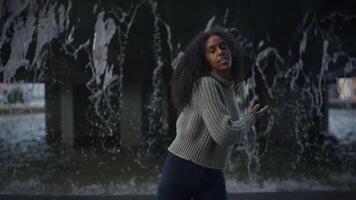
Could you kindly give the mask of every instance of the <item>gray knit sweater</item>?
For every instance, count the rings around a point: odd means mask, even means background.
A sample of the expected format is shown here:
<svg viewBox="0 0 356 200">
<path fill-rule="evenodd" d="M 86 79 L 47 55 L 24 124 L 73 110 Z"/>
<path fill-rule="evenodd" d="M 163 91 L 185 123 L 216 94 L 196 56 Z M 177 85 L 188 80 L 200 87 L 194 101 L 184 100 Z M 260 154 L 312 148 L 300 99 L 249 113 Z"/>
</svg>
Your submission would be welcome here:
<svg viewBox="0 0 356 200">
<path fill-rule="evenodd" d="M 236 93 L 231 82 L 221 77 L 215 73 L 210 73 L 210 75 L 201 78 L 199 86 L 193 91 L 191 103 L 184 108 L 180 114 L 176 123 L 177 133 L 175 139 L 168 148 L 170 152 L 177 156 L 205 167 L 216 169 L 225 169 L 232 149 L 232 145 L 238 142 L 243 135 L 254 125 L 256 120 L 250 112 L 239 117 L 239 113 L 235 97 Z"/>
</svg>

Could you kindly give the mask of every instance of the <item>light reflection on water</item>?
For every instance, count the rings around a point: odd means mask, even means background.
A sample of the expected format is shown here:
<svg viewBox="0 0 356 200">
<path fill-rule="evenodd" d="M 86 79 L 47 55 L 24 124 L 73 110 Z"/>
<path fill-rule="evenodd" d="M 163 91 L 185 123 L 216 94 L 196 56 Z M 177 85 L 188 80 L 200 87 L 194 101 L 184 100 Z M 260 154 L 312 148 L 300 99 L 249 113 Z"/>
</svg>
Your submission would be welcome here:
<svg viewBox="0 0 356 200">
<path fill-rule="evenodd" d="M 116 194 L 120 195 L 127 194 L 155 194 L 157 187 L 161 168 L 164 161 L 164 155 L 157 157 L 149 157 L 134 149 L 120 152 L 106 152 L 90 149 L 74 150 L 65 146 L 50 147 L 45 143 L 45 113 L 31 114 L 1 115 L 0 120 L 1 131 L 0 136 L 0 174 L 2 178 L 0 182 L 0 193 L 63 194 Z M 354 174 L 333 175 L 327 179 L 333 183 L 302 177 L 294 179 L 279 177 L 253 181 L 243 178 L 247 175 L 241 175 L 241 166 L 236 165 L 233 170 L 229 170 L 226 174 L 227 192 L 252 192 L 310 190 L 323 190 L 352 189 L 356 182 Z M 329 109 L 329 125 L 330 133 L 335 135 L 341 142 L 345 141 L 349 143 L 356 140 L 355 125 L 354 121 L 356 114 L 356 110 L 345 110 Z M 238 158 L 235 162 L 243 164 Z"/>
<path fill-rule="evenodd" d="M 28 145 L 36 145 L 40 144 L 42 145 L 46 145 L 45 140 L 45 113 L 34 113 L 32 114 L 24 114 L 4 115 L 0 116 L 0 126 L 1 128 L 0 139 L 2 142 L 1 146 L 6 145 L 8 148 L 21 147 L 21 150 L 26 151 Z"/>
</svg>

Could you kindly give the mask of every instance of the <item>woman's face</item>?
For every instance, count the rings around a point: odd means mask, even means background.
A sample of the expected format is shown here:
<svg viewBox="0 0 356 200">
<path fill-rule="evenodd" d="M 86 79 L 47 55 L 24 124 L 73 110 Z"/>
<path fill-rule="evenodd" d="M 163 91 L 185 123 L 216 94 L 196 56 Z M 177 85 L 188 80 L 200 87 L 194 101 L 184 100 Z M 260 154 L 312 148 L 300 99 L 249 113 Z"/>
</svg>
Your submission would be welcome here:
<svg viewBox="0 0 356 200">
<path fill-rule="evenodd" d="M 219 74 L 224 74 L 228 73 L 231 67 L 231 51 L 220 36 L 216 35 L 211 35 L 208 39 L 205 45 L 205 50 L 204 50 L 207 61 L 211 66 L 213 71 Z"/>
</svg>

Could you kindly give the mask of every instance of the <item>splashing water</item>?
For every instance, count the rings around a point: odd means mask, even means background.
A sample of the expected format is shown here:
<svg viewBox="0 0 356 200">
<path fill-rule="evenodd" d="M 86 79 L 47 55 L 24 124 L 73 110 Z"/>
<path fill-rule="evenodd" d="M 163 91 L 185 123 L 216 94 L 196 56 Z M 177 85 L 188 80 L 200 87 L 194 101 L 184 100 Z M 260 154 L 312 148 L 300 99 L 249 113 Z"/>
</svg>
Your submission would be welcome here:
<svg viewBox="0 0 356 200">
<path fill-rule="evenodd" d="M 283 59 L 276 48 L 265 45 L 264 41 L 261 40 L 256 50 L 251 47 L 251 43 L 242 39 L 242 45 L 248 50 L 250 59 L 252 60 L 252 77 L 248 80 L 250 89 L 245 89 L 246 95 L 244 101 L 248 99 L 248 92 L 252 91 L 252 98 L 249 105 L 244 108 L 250 107 L 261 98 L 255 91 L 256 87 L 256 71 L 261 78 L 260 82 L 266 90 L 269 98 L 275 102 L 284 102 L 285 96 L 294 92 L 301 96 L 301 101 L 294 102 L 293 106 L 288 103 L 278 104 L 279 108 L 274 108 L 273 105 L 268 114 L 268 118 L 264 128 L 257 133 L 253 128 L 253 134 L 245 136 L 244 151 L 248 158 L 247 166 L 250 177 L 253 177 L 252 168 L 258 173 L 261 166 L 261 161 L 268 150 L 273 127 L 280 119 L 281 112 L 287 112 L 294 113 L 294 124 L 291 124 L 290 130 L 294 136 L 298 149 L 296 156 L 296 160 L 292 162 L 292 168 L 301 163 L 301 160 L 308 154 L 310 154 L 310 148 L 315 145 L 313 140 L 314 136 L 313 132 L 307 131 L 313 126 L 322 127 L 326 120 L 323 112 L 325 88 L 329 67 L 336 64 L 339 60 L 346 58 L 346 62 L 338 68 L 344 69 L 344 76 L 355 70 L 355 58 L 349 55 L 343 51 L 338 42 L 337 36 L 332 33 L 329 29 L 321 28 L 321 24 L 325 19 L 318 21 L 313 13 L 308 13 L 305 17 L 301 25 L 296 34 L 302 37 L 294 42 L 300 47 L 295 50 L 290 48 L 288 56 Z M 320 162 L 328 157 L 327 153 L 329 147 L 328 134 L 321 128 L 320 133 L 322 138 L 327 138 L 320 144 L 320 150 L 315 150 L 314 159 Z M 319 63 L 310 65 L 306 57 L 315 53 L 315 43 L 311 43 L 316 40 L 321 41 L 317 47 L 322 53 Z M 275 68 L 276 75 L 267 77 L 267 70 L 271 70 L 271 67 Z M 288 93 L 279 86 L 289 82 Z M 320 119 L 318 125 L 312 122 L 315 116 Z M 314 70 L 319 73 L 315 76 L 310 69 Z M 260 138 L 264 138 L 264 143 L 259 142 Z M 271 59 L 273 64 L 268 64 Z M 301 85 L 301 80 L 304 80 Z"/>
<path fill-rule="evenodd" d="M 342 70 L 345 77 L 355 70 L 356 63 L 355 58 L 349 55 L 342 49 L 337 36 L 329 29 L 325 29 L 322 24 L 341 16 L 335 13 L 320 20 L 310 12 L 304 18 L 296 33 L 297 38 L 285 56 L 266 39 L 255 43 L 240 35 L 236 38 L 246 52 L 251 63 L 252 75 L 240 88 L 240 94 L 237 98 L 241 108 L 241 113 L 244 113 L 257 102 L 262 100 L 271 104 L 267 119 L 257 127 L 252 129 L 250 134 L 246 135 L 243 141 L 235 147 L 236 152 L 241 152 L 243 156 L 230 164 L 227 177 L 228 192 L 242 192 L 251 187 L 250 191 L 274 191 L 300 189 L 302 184 L 315 185 L 315 189 L 337 189 L 338 182 L 336 177 L 329 178 L 335 184 L 321 183 L 315 180 L 302 177 L 302 181 L 289 180 L 286 174 L 287 180 L 276 181 L 263 177 L 263 173 L 270 175 L 265 164 L 275 147 L 274 142 L 291 142 L 291 147 L 298 149 L 284 160 L 292 170 L 297 170 L 299 165 L 304 165 L 305 157 L 311 156 L 314 161 L 328 160 L 329 140 L 316 139 L 313 130 L 321 134 L 317 137 L 329 138 L 322 126 L 326 119 L 323 111 L 325 104 L 324 94 L 328 79 L 336 65 Z M 48 57 L 51 53 L 52 41 L 60 41 L 62 52 L 77 61 L 80 53 L 85 53 L 88 60 L 85 68 L 89 70 L 91 76 L 86 84 L 90 92 L 89 98 L 96 117 L 90 122 L 98 125 L 97 135 L 113 135 L 119 129 L 123 92 L 123 71 L 126 59 L 128 42 L 133 39 L 131 33 L 137 16 L 141 11 L 148 12 L 153 15 L 152 31 L 154 68 L 152 72 L 152 92 L 145 108 L 148 113 L 148 128 L 146 142 L 151 149 L 167 141 L 168 123 L 166 85 L 163 80 L 163 70 L 170 65 L 174 70 L 183 53 L 180 42 L 174 43 L 171 27 L 160 15 L 157 2 L 153 1 L 143 0 L 127 9 L 121 8 L 104 9 L 101 5 L 93 5 L 93 14 L 95 18 L 92 37 L 85 38 L 83 43 L 77 44 L 79 28 L 71 17 L 73 10 L 71 0 L 66 4 L 54 1 L 47 1 L 42 4 L 30 1 L 6 1 L 5 9 L 7 13 L 1 28 L 0 47 L 0 71 L 5 82 L 10 82 L 21 67 L 34 73 L 34 82 L 43 79 Z M 70 189 L 64 189 L 56 193 L 85 194 L 92 194 L 93 189 L 99 191 L 93 194 L 133 194 L 142 189 L 143 193 L 154 193 L 158 177 L 151 177 L 150 181 L 140 184 L 131 167 L 121 169 L 123 174 L 130 172 L 134 177 L 113 183 L 102 184 L 98 181 L 82 185 L 69 178 Z M 34 193 L 45 193 L 51 190 L 40 181 L 47 178 L 37 174 L 40 178 L 30 178 L 28 182 L 17 181 L 16 177 L 27 166 L 15 167 L 15 163 L 3 164 L 13 177 L 7 186 L 2 188 L 1 192 L 11 192 L 20 185 L 26 191 L 30 191 L 36 186 Z M 149 170 L 142 160 L 145 154 L 137 153 L 134 159 L 127 158 L 117 161 L 130 160 L 142 171 Z M 344 184 L 341 189 L 349 189 L 348 182 L 355 182 L 350 169 L 346 166 L 343 172 L 348 183 Z M 201 30 L 207 30 L 212 27 L 219 16 L 211 16 Z M 277 126 L 282 126 L 287 133 L 279 139 L 273 135 Z M 228 26 L 231 9 L 226 8 L 222 23 Z M 103 167 L 111 166 L 117 158 L 111 161 L 94 160 Z M 58 166 L 67 164 L 76 169 L 73 159 L 68 163 L 60 159 Z M 315 63 L 309 60 L 315 52 L 322 52 Z M 154 170 L 148 173 L 159 173 L 160 164 L 157 160 Z M 229 32 L 240 33 L 237 27 L 228 27 Z M 286 118 L 293 118 L 287 127 L 282 124 Z M 164 46 L 168 46 L 169 56 L 163 56 Z M 43 162 L 54 159 L 48 155 Z M 114 52 L 118 54 L 113 59 L 109 56 Z M 112 51 L 111 45 L 117 46 L 117 51 Z M 246 176 L 247 183 L 238 180 Z M 259 88 L 263 88 L 265 96 L 261 95 Z M 343 16 L 347 20 L 354 20 L 348 16 Z M 86 171 L 77 169 L 79 174 Z M 55 166 L 50 170 L 57 171 Z M 242 175 L 245 169 L 247 175 Z M 74 173 L 69 172 L 69 177 Z"/>
</svg>

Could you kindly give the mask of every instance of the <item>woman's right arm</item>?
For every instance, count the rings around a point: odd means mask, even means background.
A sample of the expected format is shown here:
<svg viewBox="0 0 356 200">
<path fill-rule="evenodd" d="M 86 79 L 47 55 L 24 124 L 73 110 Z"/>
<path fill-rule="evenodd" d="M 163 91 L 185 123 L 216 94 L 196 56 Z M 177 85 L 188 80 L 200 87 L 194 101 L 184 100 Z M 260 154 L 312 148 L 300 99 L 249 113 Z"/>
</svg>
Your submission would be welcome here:
<svg viewBox="0 0 356 200">
<path fill-rule="evenodd" d="M 201 84 L 199 90 L 199 97 L 198 106 L 202 115 L 203 120 L 208 130 L 214 141 L 223 146 L 232 145 L 238 142 L 247 130 L 251 128 L 255 124 L 256 120 L 255 116 L 250 112 L 244 115 L 240 116 L 240 120 L 231 120 L 231 117 L 221 98 L 219 89 L 218 84 L 215 80 L 210 77 L 203 77 L 201 80 Z"/>
</svg>

